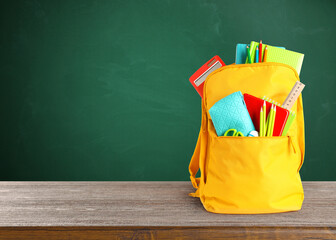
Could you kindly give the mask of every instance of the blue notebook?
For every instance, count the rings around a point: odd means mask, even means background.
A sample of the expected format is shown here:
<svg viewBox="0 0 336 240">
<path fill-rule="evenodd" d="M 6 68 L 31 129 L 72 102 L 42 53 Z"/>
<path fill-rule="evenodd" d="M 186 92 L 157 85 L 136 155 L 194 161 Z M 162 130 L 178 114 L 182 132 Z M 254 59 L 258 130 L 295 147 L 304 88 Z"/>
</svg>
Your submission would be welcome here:
<svg viewBox="0 0 336 240">
<path fill-rule="evenodd" d="M 251 44 L 244 44 L 238 43 L 236 47 L 236 57 L 235 64 L 245 64 L 247 56 L 246 51 L 246 47 Z M 285 47 L 279 47 L 277 48 L 285 49 Z"/>
</svg>

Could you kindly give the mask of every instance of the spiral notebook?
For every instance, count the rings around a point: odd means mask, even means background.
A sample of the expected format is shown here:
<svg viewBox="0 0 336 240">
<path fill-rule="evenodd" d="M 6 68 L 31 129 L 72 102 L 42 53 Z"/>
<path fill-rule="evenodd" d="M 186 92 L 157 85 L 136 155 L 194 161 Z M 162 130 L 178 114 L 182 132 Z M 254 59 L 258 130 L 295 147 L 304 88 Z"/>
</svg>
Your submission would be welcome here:
<svg viewBox="0 0 336 240">
<path fill-rule="evenodd" d="M 244 99 L 246 106 L 256 130 L 259 131 L 260 115 L 260 111 L 263 105 L 264 101 L 264 100 L 251 95 L 245 93 L 244 95 Z M 288 118 L 289 112 L 289 111 L 277 105 L 276 110 L 276 119 L 275 117 L 273 136 L 281 136 Z M 265 100 L 266 104 L 266 116 L 267 116 L 270 110 L 272 103 L 269 102 Z"/>
</svg>

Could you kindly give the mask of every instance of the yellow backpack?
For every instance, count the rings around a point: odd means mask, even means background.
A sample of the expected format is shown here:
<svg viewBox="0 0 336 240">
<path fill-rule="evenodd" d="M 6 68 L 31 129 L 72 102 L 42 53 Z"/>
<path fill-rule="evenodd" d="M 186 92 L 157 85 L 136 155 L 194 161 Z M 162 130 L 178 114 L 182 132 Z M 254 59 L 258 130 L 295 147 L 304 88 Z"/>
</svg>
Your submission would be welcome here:
<svg viewBox="0 0 336 240">
<path fill-rule="evenodd" d="M 297 114 L 286 136 L 274 137 L 247 137 L 217 136 L 209 114 L 209 109 L 219 100 L 234 92 L 248 93 L 257 97 L 268 97 L 280 103 L 284 101 L 299 77 L 294 68 L 282 63 L 256 63 L 224 66 L 208 76 L 204 84 L 202 104 L 202 122 L 196 147 L 189 166 L 190 178 L 193 185 L 197 190 L 189 195 L 199 197 L 204 207 L 208 211 L 216 213 L 242 214 L 274 213 L 300 210 L 304 197 L 299 171 L 303 163 L 304 155 L 304 124 L 302 100 L 301 95 L 292 108 Z M 197 171 L 200 170 L 200 177 L 196 178 Z"/>
</svg>

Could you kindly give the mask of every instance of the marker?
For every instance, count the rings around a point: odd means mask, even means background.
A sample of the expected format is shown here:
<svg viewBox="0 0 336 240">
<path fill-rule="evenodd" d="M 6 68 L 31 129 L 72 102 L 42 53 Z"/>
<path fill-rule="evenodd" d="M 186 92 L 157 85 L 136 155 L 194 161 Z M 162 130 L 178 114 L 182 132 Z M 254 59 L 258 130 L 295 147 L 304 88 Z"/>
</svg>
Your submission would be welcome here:
<svg viewBox="0 0 336 240">
<path fill-rule="evenodd" d="M 248 61 L 251 65 L 252 61 L 251 63 L 251 57 L 249 49 L 249 46 L 247 46 L 247 51 Z"/>
<path fill-rule="evenodd" d="M 261 63 L 262 59 L 262 40 L 260 40 L 259 49 L 259 60 Z"/>
<path fill-rule="evenodd" d="M 259 50 L 257 46 L 255 56 L 256 58 L 255 62 L 258 63 L 259 61 Z"/>
<path fill-rule="evenodd" d="M 267 46 L 266 46 L 264 51 L 264 55 L 263 62 L 266 62 L 267 60 L 267 52 L 268 54 Z"/>
</svg>

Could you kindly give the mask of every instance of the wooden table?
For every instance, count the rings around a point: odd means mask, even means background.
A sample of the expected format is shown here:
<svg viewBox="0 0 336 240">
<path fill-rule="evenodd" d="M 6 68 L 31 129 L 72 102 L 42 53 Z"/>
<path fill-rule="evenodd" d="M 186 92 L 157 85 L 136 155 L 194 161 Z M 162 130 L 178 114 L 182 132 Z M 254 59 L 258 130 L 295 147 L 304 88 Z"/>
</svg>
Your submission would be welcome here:
<svg viewBox="0 0 336 240">
<path fill-rule="evenodd" d="M 193 189 L 190 182 L 0 182 L 0 239 L 49 239 L 133 239 L 206 239 L 211 238 L 224 239 L 336 239 L 336 182 L 304 182 L 305 200 L 301 211 L 276 214 L 250 215 L 231 215 L 217 214 L 206 212 L 198 199 L 187 196 Z"/>
</svg>

